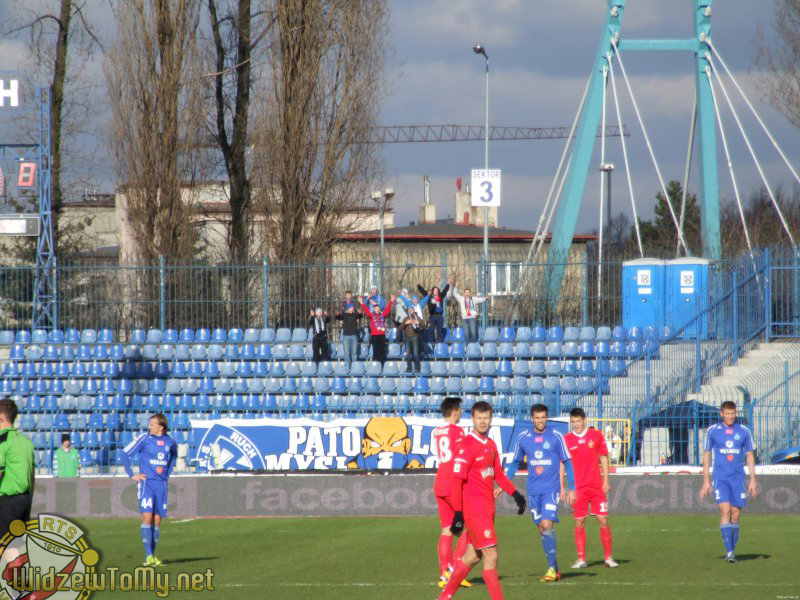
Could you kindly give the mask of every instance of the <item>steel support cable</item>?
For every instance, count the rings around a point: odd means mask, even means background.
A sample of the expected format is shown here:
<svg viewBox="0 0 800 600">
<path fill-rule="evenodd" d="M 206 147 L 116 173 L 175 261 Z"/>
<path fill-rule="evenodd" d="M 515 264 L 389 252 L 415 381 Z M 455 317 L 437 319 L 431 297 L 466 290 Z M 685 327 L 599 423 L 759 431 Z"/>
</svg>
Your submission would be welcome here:
<svg viewBox="0 0 800 600">
<path fill-rule="evenodd" d="M 727 104 L 735 120 L 752 158 L 756 166 L 757 170 L 766 189 L 775 210 L 790 241 L 793 248 L 796 248 L 796 244 L 787 222 L 779 206 L 765 175 L 764 171 L 741 121 L 722 80 L 718 77 L 717 82 L 724 95 Z M 718 72 L 711 54 L 706 55 L 713 71 Z"/>
<path fill-rule="evenodd" d="M 767 127 L 734 76 L 710 39 L 707 39 L 706 43 L 720 63 L 725 71 L 744 100 L 750 110 L 789 169 L 797 182 L 800 183 L 800 177 Z M 714 67 L 712 62 L 712 67 L 716 71 Z"/>
<path fill-rule="evenodd" d="M 519 285 L 507 312 L 507 318 L 513 318 L 521 291 L 527 287 L 527 269 L 537 258 L 544 244 L 544 237 L 549 228 L 563 188 L 571 163 L 572 156 L 569 151 L 574 141 L 575 132 L 587 97 L 591 78 L 589 78 L 586 85 L 566 142 L 555 174 L 538 222 L 536 230 L 524 263 L 521 267 L 519 279 Z"/>
<path fill-rule="evenodd" d="M 742 225 L 750 257 L 756 271 L 754 254 L 741 199 L 734 168 L 717 100 L 711 69 L 707 66 L 706 71 L 706 75 L 708 79 L 716 118 L 719 128 L 721 139 L 726 157 L 729 172 Z"/>
<path fill-rule="evenodd" d="M 625 168 L 625 172 L 628 185 L 634 221 L 634 225 L 640 257 L 644 258 L 638 215 L 631 175 L 626 143 L 623 138 L 622 145 L 622 150 Z M 618 123 L 622 123 L 621 114 L 613 66 L 609 59 L 609 69 Z"/>
<path fill-rule="evenodd" d="M 603 238 L 604 187 L 604 171 L 599 169 L 600 197 L 599 209 L 598 244 L 598 270 L 597 293 L 598 303 L 601 303 L 602 293 L 602 260 Z M 601 166 L 604 167 L 606 162 L 605 157 L 605 132 L 607 95 L 606 92 L 608 73 L 608 66 L 604 64 L 603 71 L 602 108 L 601 118 L 602 120 L 601 151 Z M 610 63 L 610 58 L 607 54 L 606 59 Z"/>
<path fill-rule="evenodd" d="M 696 128 L 697 110 L 698 106 L 697 97 L 697 89 L 695 85 L 693 100 L 693 106 L 690 124 L 689 139 L 687 151 L 687 157 L 685 165 L 679 224 L 682 233 L 684 230 L 685 212 L 688 193 L 688 189 L 690 172 L 691 161 L 693 152 L 694 138 Z M 676 256 L 679 255 L 680 248 L 679 243 L 676 247 Z"/>
<path fill-rule="evenodd" d="M 685 252 L 688 256 L 689 252 L 683 233 L 680 229 L 679 224 L 674 208 L 667 192 L 666 187 L 645 126 L 634 94 L 619 50 L 616 42 L 612 37 L 611 42 L 612 47 L 619 62 L 621 71 L 627 88 L 640 126 L 652 161 L 654 165 L 665 200 L 678 235 L 678 238 Z"/>
</svg>

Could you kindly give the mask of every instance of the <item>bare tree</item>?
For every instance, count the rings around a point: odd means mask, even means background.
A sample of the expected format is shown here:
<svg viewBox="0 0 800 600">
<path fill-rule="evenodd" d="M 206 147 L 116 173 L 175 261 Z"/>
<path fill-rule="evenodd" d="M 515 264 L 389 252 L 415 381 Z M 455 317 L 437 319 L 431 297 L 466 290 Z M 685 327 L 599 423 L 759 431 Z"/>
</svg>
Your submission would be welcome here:
<svg viewBox="0 0 800 600">
<path fill-rule="evenodd" d="M 759 45 L 758 64 L 767 70 L 767 76 L 763 79 L 765 94 L 768 101 L 785 115 L 796 127 L 800 127 L 800 0 L 777 0 L 775 7 L 774 34 L 767 37 L 763 31 L 759 32 Z"/>
<path fill-rule="evenodd" d="M 82 173 L 73 172 L 71 176 L 63 177 L 67 162 L 62 158 L 66 146 L 74 156 L 85 155 L 75 148 L 74 138 L 87 132 L 87 128 L 96 112 L 91 99 L 92 82 L 86 80 L 83 69 L 102 45 L 95 33 L 86 13 L 86 0 L 58 0 L 32 6 L 29 2 L 18 2 L 15 8 L 15 17 L 11 19 L 5 33 L 10 36 L 27 31 L 28 67 L 36 78 L 50 79 L 51 85 L 50 105 L 51 169 L 51 201 L 55 243 L 62 247 L 68 245 L 67 239 L 61 240 L 59 218 L 66 188 L 86 182 Z M 65 232 L 68 239 L 71 232 L 69 226 Z"/>
<path fill-rule="evenodd" d="M 123 258 L 151 262 L 161 255 L 174 262 L 191 257 L 195 238 L 190 219 L 193 200 L 191 184 L 196 176 L 195 154 L 202 121 L 196 39 L 200 4 L 193 0 L 121 0 L 117 7 L 117 36 L 107 58 L 106 75 L 113 116 L 110 141 L 118 179 L 124 189 L 126 222 L 132 248 Z"/>
<path fill-rule="evenodd" d="M 368 203 L 371 182 L 380 167 L 379 156 L 371 146 L 360 143 L 364 129 L 375 124 L 381 100 L 388 9 L 385 0 L 273 0 L 270 6 L 275 16 L 275 25 L 269 33 L 269 49 L 272 67 L 271 88 L 267 102 L 262 144 L 258 144 L 264 163 L 260 202 L 267 217 L 272 253 L 280 260 L 310 261 L 326 256 L 333 242 L 348 225 L 344 215 L 348 209 Z"/>
</svg>

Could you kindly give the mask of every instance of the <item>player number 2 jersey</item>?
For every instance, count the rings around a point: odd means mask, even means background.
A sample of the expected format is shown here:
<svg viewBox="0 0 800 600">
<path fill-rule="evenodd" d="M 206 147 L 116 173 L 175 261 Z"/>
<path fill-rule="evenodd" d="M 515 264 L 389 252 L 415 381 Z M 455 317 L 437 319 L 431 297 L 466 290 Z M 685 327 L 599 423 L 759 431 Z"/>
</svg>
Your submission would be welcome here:
<svg viewBox="0 0 800 600">
<path fill-rule="evenodd" d="M 528 471 L 526 484 L 527 494 L 533 496 L 560 492 L 560 463 L 571 458 L 561 433 L 549 427 L 545 428 L 543 432 L 537 432 L 532 428 L 520 434 L 517 440 L 512 461 L 520 463 L 525 457 Z"/>
<path fill-rule="evenodd" d="M 571 432 L 563 437 L 571 456 L 572 465 L 574 470 L 576 490 L 585 487 L 601 489 L 603 481 L 599 465 L 599 456 L 609 456 L 605 438 L 599 430 L 592 428 L 588 428 L 580 435 Z"/>
<path fill-rule="evenodd" d="M 743 479 L 746 453 L 754 450 L 752 435 L 748 428 L 738 423 L 729 426 L 719 423 L 710 427 L 707 431 L 704 450 L 711 453 L 713 457 L 713 478 L 715 482 L 725 480 L 730 481 Z"/>
<path fill-rule="evenodd" d="M 465 436 L 465 432 L 460 426 L 448 423 L 433 430 L 432 435 L 432 444 L 439 463 L 434 484 L 434 494 L 442 498 L 450 495 L 452 484 L 454 459 L 461 442 Z"/>
<path fill-rule="evenodd" d="M 463 511 L 466 518 L 472 518 L 476 516 L 493 516 L 495 512 L 494 485 L 495 481 L 505 491 L 509 494 L 513 494 L 515 488 L 503 471 L 498 450 L 493 440 L 479 435 L 475 431 L 464 437 L 454 461 L 453 472 L 454 479 L 463 480 Z M 461 483 L 454 481 L 454 485 Z"/>
</svg>

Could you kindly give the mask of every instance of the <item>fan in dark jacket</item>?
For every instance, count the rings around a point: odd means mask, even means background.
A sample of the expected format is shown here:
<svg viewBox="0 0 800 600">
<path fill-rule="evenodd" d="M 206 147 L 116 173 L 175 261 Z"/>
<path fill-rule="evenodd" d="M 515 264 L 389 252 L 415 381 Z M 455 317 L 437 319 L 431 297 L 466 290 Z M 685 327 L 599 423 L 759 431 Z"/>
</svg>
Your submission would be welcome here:
<svg viewBox="0 0 800 600">
<path fill-rule="evenodd" d="M 429 314 L 429 323 L 433 333 L 433 344 L 444 342 L 444 301 L 450 288 L 449 282 L 441 291 L 438 286 L 434 286 L 428 293 L 421 285 L 416 286 L 418 290 L 422 295 L 427 297 L 427 303 Z"/>
<path fill-rule="evenodd" d="M 309 326 L 313 331 L 312 347 L 313 351 L 313 359 L 316 364 L 323 360 L 330 360 L 328 340 L 328 327 L 330 322 L 330 318 L 327 313 L 320 308 L 315 309 L 317 310 L 312 310 L 309 322 Z"/>
<path fill-rule="evenodd" d="M 336 314 L 336 319 L 342 321 L 342 334 L 341 338 L 343 350 L 344 359 L 349 368 L 353 362 L 357 360 L 358 354 L 358 321 L 362 318 L 363 314 L 357 307 L 360 309 L 360 306 L 355 304 L 348 304 L 344 310 Z"/>
</svg>

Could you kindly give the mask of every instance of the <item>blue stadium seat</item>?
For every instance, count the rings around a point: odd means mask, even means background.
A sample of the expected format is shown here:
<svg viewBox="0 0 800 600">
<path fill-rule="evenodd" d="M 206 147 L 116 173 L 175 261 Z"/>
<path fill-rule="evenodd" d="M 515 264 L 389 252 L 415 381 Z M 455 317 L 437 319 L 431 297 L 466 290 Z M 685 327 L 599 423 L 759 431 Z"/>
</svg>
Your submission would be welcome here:
<svg viewBox="0 0 800 600">
<path fill-rule="evenodd" d="M 15 337 L 13 332 L 9 330 L 2 330 L 0 333 L 0 345 L 11 345 L 15 343 Z"/>
<path fill-rule="evenodd" d="M 501 376 L 511 377 L 513 373 L 512 361 L 508 360 L 500 360 L 497 364 L 497 374 Z"/>
<path fill-rule="evenodd" d="M 449 330 L 445 341 L 449 343 L 460 342 L 464 343 L 465 337 L 464 332 L 462 326 L 458 326 Z"/>
<path fill-rule="evenodd" d="M 594 342 L 596 335 L 594 327 L 589 326 L 585 326 L 580 329 L 579 342 Z"/>
<path fill-rule="evenodd" d="M 514 327 L 510 326 L 504 326 L 501 330 L 499 338 L 499 342 L 514 342 L 516 338 L 516 332 Z"/>
<path fill-rule="evenodd" d="M 479 381 L 478 390 L 482 393 L 490 393 L 494 392 L 495 386 L 493 377 L 482 376 Z"/>
<path fill-rule="evenodd" d="M 448 358 L 448 348 L 447 344 L 443 343 L 437 343 L 434 347 L 433 354 L 433 358 L 437 360 L 443 360 Z"/>
<path fill-rule="evenodd" d="M 177 361 L 186 361 L 191 360 L 190 346 L 185 344 L 178 344 L 173 347 L 174 353 L 173 358 Z"/>
<path fill-rule="evenodd" d="M 624 357 L 628 355 L 627 350 L 626 343 L 622 341 L 615 341 L 612 345 L 610 351 L 610 356 L 615 357 Z"/>
<path fill-rule="evenodd" d="M 476 377 L 480 375 L 481 365 L 480 361 L 467 361 L 464 365 L 463 375 L 470 376 Z"/>
<path fill-rule="evenodd" d="M 236 368 L 235 372 L 236 376 L 246 378 L 252 376 L 252 364 L 248 361 L 241 360 L 236 364 Z"/>
<path fill-rule="evenodd" d="M 578 356 L 579 352 L 579 347 L 577 341 L 571 341 L 563 343 L 561 354 L 566 357 L 574 357 Z"/>
<path fill-rule="evenodd" d="M 555 391 L 557 392 L 560 388 L 561 382 L 561 378 L 556 376 L 547 376 L 544 380 L 544 390 Z"/>
<path fill-rule="evenodd" d="M 535 358 L 541 358 L 547 356 L 547 344 L 543 342 L 534 342 L 531 346 L 531 356 Z"/>
<path fill-rule="evenodd" d="M 456 343 L 450 344 L 450 358 L 455 359 L 463 359 L 465 356 L 465 351 L 464 344 L 460 342 Z"/>
<path fill-rule="evenodd" d="M 497 342 L 499 339 L 500 333 L 497 327 L 489 326 L 484 331 L 482 336 L 481 341 L 486 342 Z"/>
<path fill-rule="evenodd" d="M 35 345 L 29 345 L 25 347 L 25 359 L 33 361 L 37 361 L 41 360 L 44 352 L 41 346 Z"/>
<path fill-rule="evenodd" d="M 466 353 L 466 357 L 469 359 L 480 359 L 482 355 L 481 354 L 481 350 L 480 345 L 476 342 L 472 342 L 467 344 Z"/>
<path fill-rule="evenodd" d="M 259 343 L 256 349 L 256 359 L 262 361 L 269 360 L 272 354 L 271 351 L 271 346 L 267 343 Z"/>
<path fill-rule="evenodd" d="M 284 369 L 285 375 L 295 377 L 302 375 L 308 376 L 316 374 L 314 373 L 304 373 L 301 367 L 310 363 L 294 361 L 290 362 L 285 364 Z"/>
<path fill-rule="evenodd" d="M 193 329 L 188 328 L 184 328 L 180 330 L 179 339 L 179 343 L 186 344 L 192 344 L 195 340 L 195 333 Z"/>
<path fill-rule="evenodd" d="M 530 365 L 529 361 L 525 360 L 521 360 L 517 359 L 512 364 L 512 370 L 515 375 L 523 376 L 527 376 L 530 371 Z"/>
<path fill-rule="evenodd" d="M 160 329 L 151 329 L 147 331 L 146 344 L 156 345 L 162 343 L 163 334 Z"/>
<path fill-rule="evenodd" d="M 395 393 L 396 387 L 395 378 L 389 377 L 382 377 L 378 379 L 379 383 L 379 389 L 381 393 L 386 394 L 390 394 Z"/>
<path fill-rule="evenodd" d="M 175 329 L 170 328 L 163 331 L 161 343 L 170 344 L 177 344 L 179 341 L 179 332 Z"/>
<path fill-rule="evenodd" d="M 211 340 L 211 335 L 209 330 L 205 328 L 201 328 L 193 332 L 193 341 L 198 344 L 208 344 Z"/>
<path fill-rule="evenodd" d="M 595 355 L 599 357 L 602 356 L 609 356 L 611 353 L 611 346 L 609 341 L 598 341 L 594 349 Z"/>
<path fill-rule="evenodd" d="M 22 344 L 15 343 L 10 350 L 9 358 L 12 360 L 23 360 L 25 355 L 24 348 Z"/>
<path fill-rule="evenodd" d="M 257 354 L 255 345 L 249 343 L 245 343 L 240 350 L 240 358 L 247 360 L 253 360 L 257 359 Z"/>
<path fill-rule="evenodd" d="M 497 358 L 498 354 L 498 350 L 496 342 L 485 342 L 481 349 L 481 357 L 486 358 L 492 359 L 493 358 Z"/>
<path fill-rule="evenodd" d="M 578 342 L 580 335 L 580 330 L 578 327 L 570 326 L 564 329 L 563 336 L 563 342 Z"/>
<path fill-rule="evenodd" d="M 497 356 L 500 358 L 512 358 L 514 355 L 514 344 L 510 342 L 501 342 L 498 347 Z"/>
<path fill-rule="evenodd" d="M 595 353 L 594 343 L 591 341 L 582 341 L 579 348 L 578 354 L 581 358 L 585 358 L 594 357 Z"/>
<path fill-rule="evenodd" d="M 382 374 L 385 376 L 396 376 L 400 374 L 400 369 L 396 361 L 387 361 L 383 367 Z"/>
<path fill-rule="evenodd" d="M 561 373 L 561 364 L 560 360 L 554 359 L 549 359 L 545 364 L 545 375 L 550 376 L 559 376 Z"/>
<path fill-rule="evenodd" d="M 563 328 L 560 326 L 551 326 L 547 331 L 547 342 L 563 342 Z"/>
<path fill-rule="evenodd" d="M 444 361 L 435 361 L 432 366 L 432 375 L 437 376 L 444 377 L 442 376 L 447 376 L 448 372 L 449 363 Z"/>
<path fill-rule="evenodd" d="M 614 342 L 627 342 L 628 338 L 628 332 L 626 328 L 622 326 L 615 326 L 612 333 L 611 340 Z"/>
<path fill-rule="evenodd" d="M 227 341 L 227 331 L 222 328 L 215 328 L 212 332 L 211 337 L 211 341 L 218 344 L 225 344 Z"/>
<path fill-rule="evenodd" d="M 364 393 L 371 394 L 377 394 L 380 389 L 379 378 L 375 377 L 365 377 L 363 384 L 363 389 Z M 351 392 L 355 391 L 351 387 Z"/>
<path fill-rule="evenodd" d="M 560 384 L 561 392 L 562 394 L 573 395 L 578 393 L 578 389 L 577 382 L 575 377 L 565 377 L 561 379 Z"/>
<path fill-rule="evenodd" d="M 59 355 L 59 346 L 51 344 L 47 344 L 44 348 L 42 359 L 46 361 L 58 361 L 60 356 Z"/>
<path fill-rule="evenodd" d="M 560 357 L 562 354 L 562 346 L 561 342 L 553 341 L 547 343 L 546 352 L 546 356 L 552 358 Z"/>
<path fill-rule="evenodd" d="M 531 391 L 540 391 L 544 389 L 544 378 L 539 376 L 533 376 L 528 379 L 528 389 Z"/>
<path fill-rule="evenodd" d="M 265 327 L 260 329 L 258 333 L 258 343 L 271 343 L 275 341 L 276 337 L 276 333 L 274 328 L 269 327 Z"/>
<path fill-rule="evenodd" d="M 321 361 L 317 366 L 317 375 L 320 376 L 329 377 L 333 375 L 333 366 L 331 362 L 327 361 Z"/>
<path fill-rule="evenodd" d="M 237 345 L 229 344 L 225 346 L 223 354 L 223 359 L 231 361 L 239 359 L 239 349 Z"/>
<path fill-rule="evenodd" d="M 305 342 L 308 340 L 307 331 L 304 327 L 295 327 L 291 332 L 291 342 Z"/>
<path fill-rule="evenodd" d="M 381 375 L 382 371 L 382 367 L 380 362 L 376 361 L 369 361 L 366 366 L 366 374 L 373 377 Z"/>
<path fill-rule="evenodd" d="M 399 359 L 402 355 L 402 349 L 400 345 L 395 343 L 389 343 L 388 348 L 387 359 Z"/>
<path fill-rule="evenodd" d="M 424 376 L 419 376 L 415 378 L 413 386 L 413 392 L 416 394 L 425 394 L 429 392 L 430 387 L 428 378 Z"/>
<path fill-rule="evenodd" d="M 478 385 L 479 381 L 477 377 L 466 376 L 462 378 L 461 384 L 463 392 L 468 393 L 475 393 L 478 389 Z"/>
<path fill-rule="evenodd" d="M 335 376 L 333 379 L 330 387 L 330 391 L 335 394 L 345 394 L 347 390 L 347 383 L 345 377 L 339 376 Z"/>
<path fill-rule="evenodd" d="M 581 360 L 579 367 L 579 372 L 581 376 L 591 377 L 594 376 L 595 368 L 594 361 L 590 360 Z"/>
<path fill-rule="evenodd" d="M 528 389 L 528 382 L 526 377 L 522 376 L 514 376 L 511 380 L 511 389 L 516 392 L 526 393 Z"/>
<path fill-rule="evenodd" d="M 446 391 L 448 395 L 457 395 L 461 393 L 462 389 L 462 381 L 460 377 L 448 377 L 446 380 Z"/>
<path fill-rule="evenodd" d="M 491 360 L 486 360 L 480 363 L 480 375 L 485 376 L 495 376 L 497 372 L 497 365 L 495 361 Z"/>
<path fill-rule="evenodd" d="M 629 329 L 628 334 L 628 340 L 632 342 L 636 342 L 643 343 L 645 340 L 645 331 L 642 327 L 634 326 Z"/>
<path fill-rule="evenodd" d="M 441 376 L 435 376 L 430 380 L 429 385 L 429 390 L 431 394 L 444 394 L 446 390 L 446 379 Z"/>
<path fill-rule="evenodd" d="M 612 336 L 611 328 L 606 326 L 599 326 L 596 331 L 596 341 L 610 341 Z"/>
<path fill-rule="evenodd" d="M 47 330 L 41 329 L 35 329 L 31 334 L 31 343 L 34 344 L 44 345 L 44 344 L 48 343 L 48 334 Z"/>
<path fill-rule="evenodd" d="M 640 357 L 644 355 L 644 342 L 634 340 L 629 343 L 627 349 L 627 355 L 631 357 Z"/>
<path fill-rule="evenodd" d="M 357 394 L 362 392 L 363 388 L 363 380 L 359 377 L 350 377 L 346 383 L 348 392 L 352 394 Z M 377 383 L 374 387 L 377 388 Z M 374 382 L 374 378 L 372 378 Z"/>
<path fill-rule="evenodd" d="M 567 376 L 576 376 L 578 372 L 578 365 L 577 361 L 573 360 L 566 360 L 562 365 L 562 375 Z"/>
<path fill-rule="evenodd" d="M 31 343 L 31 335 L 30 331 L 26 330 L 17 330 L 15 338 L 15 343 L 20 344 L 26 345 Z"/>
<path fill-rule="evenodd" d="M 3 367 L 2 377 L 9 379 L 19 377 L 20 372 L 18 363 L 14 361 L 15 362 L 7 362 Z"/>
<path fill-rule="evenodd" d="M 238 344 L 243 342 L 244 336 L 243 331 L 239 328 L 232 328 L 228 330 L 227 339 L 228 344 Z"/>
<path fill-rule="evenodd" d="M 292 331 L 288 328 L 279 328 L 276 332 L 274 341 L 277 343 L 287 343 L 291 341 L 292 337 Z"/>
</svg>

